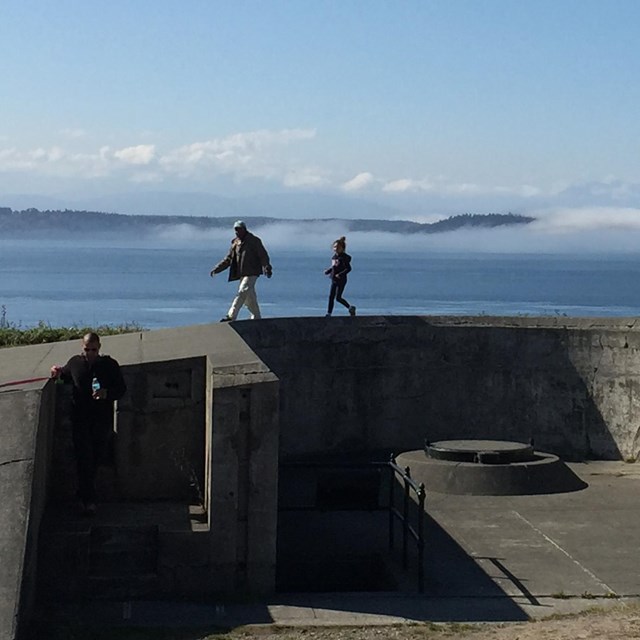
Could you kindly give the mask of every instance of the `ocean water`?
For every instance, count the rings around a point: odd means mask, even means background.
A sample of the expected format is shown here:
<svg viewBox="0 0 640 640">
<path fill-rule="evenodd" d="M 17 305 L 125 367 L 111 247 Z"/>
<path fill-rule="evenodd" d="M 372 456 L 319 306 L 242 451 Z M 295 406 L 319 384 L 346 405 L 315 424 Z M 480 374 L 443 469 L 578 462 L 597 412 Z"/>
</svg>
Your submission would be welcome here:
<svg viewBox="0 0 640 640">
<path fill-rule="evenodd" d="M 515 254 L 396 251 L 362 251 L 353 255 L 353 269 L 344 296 L 358 308 L 358 315 L 427 315 L 632 316 L 640 316 L 640 254 L 606 255 Z M 179 247 L 90 246 L 80 242 L 51 244 L 23 241 L 0 241 L 0 300 L 7 322 L 27 328 L 41 321 L 53 325 L 97 325 L 135 322 L 149 329 L 218 321 L 226 312 L 237 285 L 228 282 L 226 272 L 210 279 L 209 270 L 225 254 L 218 249 Z M 329 252 L 298 252 L 281 249 L 272 252 L 273 279 L 260 278 L 256 288 L 264 317 L 322 316 L 325 312 L 330 282 L 323 272 L 330 260 Z M 337 304 L 333 315 L 346 315 L 346 310 Z M 248 317 L 244 309 L 239 318 Z"/>
</svg>

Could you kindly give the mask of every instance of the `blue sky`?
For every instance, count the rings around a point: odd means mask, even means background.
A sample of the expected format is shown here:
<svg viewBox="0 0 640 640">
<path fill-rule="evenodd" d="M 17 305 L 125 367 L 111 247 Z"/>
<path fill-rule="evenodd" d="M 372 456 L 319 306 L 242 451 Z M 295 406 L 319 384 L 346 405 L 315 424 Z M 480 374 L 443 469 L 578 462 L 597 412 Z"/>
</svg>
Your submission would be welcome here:
<svg viewBox="0 0 640 640">
<path fill-rule="evenodd" d="M 377 203 L 424 220 L 455 212 L 585 210 L 587 218 L 640 224 L 637 207 L 640 191 L 640 45 L 637 35 L 640 5 L 636 0 L 543 0 L 269 1 L 160 0 L 60 1 L 3 0 L 0 18 L 0 205 L 12 206 L 13 196 L 55 196 L 57 202 L 123 193 L 194 192 L 232 197 L 266 194 L 330 195 Z"/>
</svg>

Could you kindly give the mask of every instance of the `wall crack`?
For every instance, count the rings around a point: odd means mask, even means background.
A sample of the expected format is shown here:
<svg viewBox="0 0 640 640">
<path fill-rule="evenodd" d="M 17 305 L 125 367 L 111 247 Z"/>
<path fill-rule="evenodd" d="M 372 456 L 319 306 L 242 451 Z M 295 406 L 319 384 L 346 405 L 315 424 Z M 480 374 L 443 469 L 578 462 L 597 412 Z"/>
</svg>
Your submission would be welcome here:
<svg viewBox="0 0 640 640">
<path fill-rule="evenodd" d="M 32 458 L 21 458 L 17 459 L 14 459 L 1 462 L 0 461 L 0 466 L 2 466 L 23 462 L 28 462 L 32 461 Z"/>
</svg>

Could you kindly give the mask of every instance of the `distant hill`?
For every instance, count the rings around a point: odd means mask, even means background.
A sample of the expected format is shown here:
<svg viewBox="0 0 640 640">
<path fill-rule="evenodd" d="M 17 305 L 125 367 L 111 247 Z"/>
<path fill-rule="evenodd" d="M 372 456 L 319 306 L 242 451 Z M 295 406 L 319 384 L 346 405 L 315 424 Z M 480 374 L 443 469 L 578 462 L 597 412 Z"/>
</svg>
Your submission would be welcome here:
<svg viewBox="0 0 640 640">
<path fill-rule="evenodd" d="M 32 208 L 19 211 L 0 206 L 0 238 L 67 238 L 72 236 L 103 235 L 138 237 L 155 232 L 160 228 L 181 225 L 190 225 L 197 229 L 207 230 L 221 228 L 230 229 L 236 217 L 175 216 L 159 215 L 129 215 L 92 211 L 58 210 L 40 210 Z M 370 231 L 411 234 L 418 233 L 429 234 L 454 231 L 466 227 L 479 227 L 490 228 L 509 225 L 519 225 L 531 223 L 535 218 L 508 213 L 510 214 L 468 214 L 458 215 L 433 223 L 422 223 L 398 220 L 315 218 L 298 219 L 250 216 L 243 217 L 249 227 L 260 227 L 268 224 L 285 223 L 290 226 L 299 223 L 336 222 L 349 231 Z"/>
</svg>

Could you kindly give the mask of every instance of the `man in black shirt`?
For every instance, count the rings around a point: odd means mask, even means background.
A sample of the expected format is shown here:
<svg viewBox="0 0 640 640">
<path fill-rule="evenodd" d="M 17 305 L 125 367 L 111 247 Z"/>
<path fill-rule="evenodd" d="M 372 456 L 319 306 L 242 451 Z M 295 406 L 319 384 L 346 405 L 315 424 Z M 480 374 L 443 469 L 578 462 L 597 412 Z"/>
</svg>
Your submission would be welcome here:
<svg viewBox="0 0 640 640">
<path fill-rule="evenodd" d="M 77 495 L 80 500 L 82 512 L 87 515 L 95 515 L 96 507 L 95 480 L 98 466 L 108 461 L 110 444 L 113 431 L 113 413 L 114 401 L 119 400 L 127 390 L 118 362 L 110 357 L 99 353 L 101 346 L 99 336 L 95 333 L 87 333 L 82 340 L 83 353 L 72 357 L 64 366 L 52 366 L 51 377 L 69 381 L 73 384 L 71 417 L 73 438 L 77 469 L 78 489 Z"/>
</svg>

